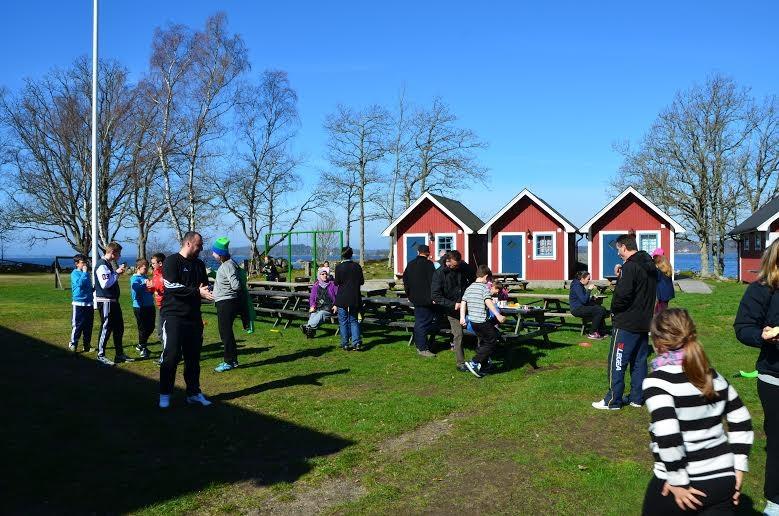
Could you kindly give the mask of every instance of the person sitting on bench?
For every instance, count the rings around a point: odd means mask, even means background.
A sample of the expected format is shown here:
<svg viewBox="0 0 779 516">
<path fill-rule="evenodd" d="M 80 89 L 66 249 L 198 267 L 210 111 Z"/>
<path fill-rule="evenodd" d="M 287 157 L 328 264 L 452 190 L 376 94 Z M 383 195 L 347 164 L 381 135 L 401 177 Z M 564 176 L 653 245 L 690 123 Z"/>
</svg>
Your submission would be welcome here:
<svg viewBox="0 0 779 516">
<path fill-rule="evenodd" d="M 590 273 L 587 271 L 580 271 L 576 273 L 575 278 L 571 284 L 569 296 L 569 302 L 571 309 L 571 314 L 584 320 L 591 319 L 591 330 L 586 337 L 592 339 L 603 339 L 606 333 L 605 320 L 608 312 L 604 307 L 596 303 L 592 298 L 587 286 L 590 282 Z"/>
<path fill-rule="evenodd" d="M 334 305 L 337 292 L 337 287 L 331 279 L 329 268 L 322 267 L 318 269 L 317 280 L 312 287 L 311 293 L 309 299 L 309 319 L 307 324 L 301 326 L 302 333 L 309 339 L 314 337 L 316 328 L 324 322 L 324 320 L 335 315 L 337 311 Z"/>
</svg>

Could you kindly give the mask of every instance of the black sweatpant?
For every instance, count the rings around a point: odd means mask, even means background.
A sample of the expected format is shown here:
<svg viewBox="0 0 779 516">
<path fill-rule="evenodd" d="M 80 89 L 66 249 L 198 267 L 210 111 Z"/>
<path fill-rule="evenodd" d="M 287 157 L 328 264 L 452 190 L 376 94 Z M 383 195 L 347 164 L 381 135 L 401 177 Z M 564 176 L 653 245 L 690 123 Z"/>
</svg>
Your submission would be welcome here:
<svg viewBox="0 0 779 516">
<path fill-rule="evenodd" d="M 591 331 L 597 331 L 600 335 L 605 335 L 605 318 L 607 314 L 607 310 L 603 306 L 596 304 L 591 304 L 583 306 L 571 310 L 572 315 L 585 319 L 591 319 Z"/>
<path fill-rule="evenodd" d="M 101 325 L 100 334 L 98 342 L 98 356 L 105 356 L 106 347 L 109 338 L 113 335 L 113 339 L 116 355 L 117 356 L 123 355 L 123 342 L 124 322 L 120 303 L 114 301 L 109 302 L 98 302 L 97 304 L 101 319 Z"/>
<path fill-rule="evenodd" d="M 200 373 L 200 357 L 203 339 L 203 324 L 201 319 L 193 320 L 167 316 L 163 322 L 163 348 L 162 361 L 160 367 L 160 394 L 171 394 L 174 386 L 177 366 L 183 355 L 184 363 L 184 377 L 187 395 L 191 396 L 200 393 L 199 379 Z"/>
<path fill-rule="evenodd" d="M 224 362 L 231 364 L 237 361 L 237 346 L 233 329 L 235 318 L 241 315 L 242 310 L 240 298 L 232 299 L 222 300 L 215 302 L 218 321 L 218 327 L 221 341 L 224 346 Z"/>
<path fill-rule="evenodd" d="M 94 309 L 92 305 L 86 306 L 81 306 L 73 305 L 72 324 L 72 330 L 70 340 L 70 345 L 76 346 L 81 337 L 83 340 L 83 346 L 85 350 L 90 348 L 91 337 L 94 318 Z"/>
<path fill-rule="evenodd" d="M 138 343 L 142 348 L 147 346 L 149 336 L 154 332 L 155 328 L 156 311 L 154 306 L 145 306 L 143 307 L 135 307 L 133 308 L 138 330 Z"/>
<path fill-rule="evenodd" d="M 735 476 L 722 477 L 701 481 L 691 482 L 690 486 L 703 492 L 708 496 L 696 496 L 704 505 L 697 511 L 689 509 L 682 511 L 676 503 L 673 494 L 669 492 L 667 496 L 662 496 L 662 491 L 665 481 L 654 476 L 648 485 L 643 504 L 642 512 L 643 516 L 704 514 L 709 515 L 728 515 L 735 514 L 735 507 L 732 502 L 732 498 L 735 492 Z"/>
<path fill-rule="evenodd" d="M 766 461 L 764 491 L 765 498 L 779 505 L 779 387 L 762 381 L 758 379 L 758 392 L 764 412 L 764 429 L 766 436 Z"/>
<path fill-rule="evenodd" d="M 485 365 L 490 357 L 493 353 L 496 347 L 498 339 L 498 332 L 495 326 L 495 322 L 488 319 L 485 323 L 479 323 L 471 322 L 472 327 L 479 339 L 479 342 L 474 361 L 479 363 Z"/>
</svg>

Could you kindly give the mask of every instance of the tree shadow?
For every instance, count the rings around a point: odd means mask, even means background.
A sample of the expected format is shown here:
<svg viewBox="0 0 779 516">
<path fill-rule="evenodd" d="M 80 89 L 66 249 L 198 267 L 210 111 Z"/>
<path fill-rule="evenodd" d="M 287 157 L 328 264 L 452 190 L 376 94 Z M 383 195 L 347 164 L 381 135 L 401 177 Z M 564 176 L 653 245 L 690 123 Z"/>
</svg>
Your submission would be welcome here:
<svg viewBox="0 0 779 516">
<path fill-rule="evenodd" d="M 247 388 L 232 392 L 224 393 L 213 396 L 209 399 L 216 401 L 223 401 L 230 400 L 274 389 L 289 387 L 297 385 L 309 385 L 322 386 L 320 379 L 329 376 L 348 373 L 351 369 L 340 369 L 334 371 L 320 372 L 303 375 L 298 375 L 287 378 L 271 381 Z"/>
<path fill-rule="evenodd" d="M 0 326 L 0 347 L 6 360 L 15 365 L 2 374 L 5 416 L 0 427 L 0 438 L 5 444 L 4 462 L 10 465 L 0 480 L 4 513 L 125 513 L 202 491 L 212 485 L 249 481 L 259 486 L 294 481 L 312 469 L 311 460 L 337 452 L 351 445 L 352 441 L 218 401 L 208 408 L 186 406 L 182 390 L 173 393 L 171 408 L 163 411 L 157 407 L 158 382 L 121 368 L 105 368 L 92 360 Z M 317 378 L 302 378 L 286 382 L 316 382 Z"/>
<path fill-rule="evenodd" d="M 319 357 L 335 349 L 335 346 L 330 345 L 328 346 L 322 346 L 315 348 L 311 348 L 284 355 L 281 355 L 267 359 L 238 365 L 238 368 L 248 368 L 266 365 L 290 362 L 303 358 L 312 357 Z"/>
</svg>

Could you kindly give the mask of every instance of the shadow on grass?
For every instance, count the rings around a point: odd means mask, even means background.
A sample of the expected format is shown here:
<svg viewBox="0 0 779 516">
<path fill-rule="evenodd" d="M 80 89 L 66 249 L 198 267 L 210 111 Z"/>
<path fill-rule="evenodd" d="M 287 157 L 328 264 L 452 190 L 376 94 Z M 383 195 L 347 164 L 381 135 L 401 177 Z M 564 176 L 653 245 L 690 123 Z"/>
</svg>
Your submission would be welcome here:
<svg viewBox="0 0 779 516">
<path fill-rule="evenodd" d="M 259 354 L 263 353 L 272 349 L 272 348 L 267 346 L 263 347 L 240 347 L 239 345 L 237 352 L 239 361 L 245 360 L 247 356 Z M 209 353 L 201 353 L 201 360 L 207 360 L 205 359 L 224 357 L 224 351 L 220 343 L 220 347 L 219 352 L 215 350 Z"/>
<path fill-rule="evenodd" d="M 329 376 L 348 373 L 350 369 L 340 369 L 333 371 L 313 373 L 304 375 L 298 375 L 287 378 L 271 381 L 251 387 L 232 392 L 215 395 L 209 399 L 216 401 L 223 401 L 230 400 L 253 394 L 257 394 L 265 391 L 299 385 L 309 385 L 322 386 L 320 379 Z"/>
<path fill-rule="evenodd" d="M 207 408 L 186 406 L 181 390 L 174 393 L 170 410 L 162 411 L 157 407 L 158 382 L 119 368 L 104 368 L 92 360 L 0 326 L 0 348 L 8 366 L 1 376 L 5 415 L 0 426 L 0 438 L 5 445 L 3 457 L 7 467 L 0 481 L 4 513 L 126 513 L 201 491 L 212 485 L 248 481 L 263 485 L 294 481 L 311 469 L 310 460 L 337 452 L 354 443 L 345 439 L 219 402 Z M 317 382 L 318 378 L 301 378 L 287 383 Z M 178 510 L 193 510 L 197 507 L 175 505 Z M 320 377 L 338 372 L 320 373 Z"/>
<path fill-rule="evenodd" d="M 319 357 L 335 349 L 335 346 L 329 345 L 331 346 L 322 346 L 315 348 L 306 349 L 292 353 L 278 356 L 263 360 L 239 365 L 238 368 L 248 368 L 281 363 L 292 362 L 302 358 L 313 357 Z M 239 350 L 239 361 L 241 355 Z"/>
</svg>

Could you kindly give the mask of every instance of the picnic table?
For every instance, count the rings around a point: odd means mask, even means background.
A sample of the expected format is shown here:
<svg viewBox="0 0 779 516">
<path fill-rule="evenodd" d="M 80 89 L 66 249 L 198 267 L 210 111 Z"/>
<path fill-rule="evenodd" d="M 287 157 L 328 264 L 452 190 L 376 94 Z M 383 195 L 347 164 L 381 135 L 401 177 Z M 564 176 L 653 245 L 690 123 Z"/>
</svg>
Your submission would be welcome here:
<svg viewBox="0 0 779 516">
<path fill-rule="evenodd" d="M 249 287 L 262 287 L 271 290 L 282 290 L 295 291 L 308 290 L 311 285 L 307 283 L 274 281 L 258 280 L 254 280 L 246 282 Z"/>
<path fill-rule="evenodd" d="M 529 282 L 525 280 L 519 278 L 519 273 L 493 273 L 492 276 L 493 280 L 500 282 L 507 286 L 509 290 L 516 289 L 526 290 Z"/>
<path fill-rule="evenodd" d="M 570 313 L 569 296 L 565 294 L 542 294 L 520 293 L 509 293 L 508 297 L 515 299 L 529 299 L 528 304 L 540 303 L 545 312 L 546 317 L 559 317 L 561 323 L 564 323 L 566 317 L 577 317 Z M 601 305 L 606 296 L 598 293 L 594 293 L 590 297 L 597 303 Z"/>
<path fill-rule="evenodd" d="M 308 305 L 304 300 L 309 299 L 309 293 L 302 291 L 274 290 L 266 289 L 249 289 L 249 297 L 259 300 L 255 310 L 267 313 L 275 317 L 273 327 L 277 326 L 285 316 L 288 316 L 284 326 L 285 330 L 291 322 L 292 317 L 297 317 L 308 318 Z M 278 302 L 283 302 L 281 308 L 271 307 L 269 300 L 274 300 Z M 301 308 L 301 302 L 304 302 Z"/>
<path fill-rule="evenodd" d="M 513 317 L 515 320 L 514 330 L 512 336 L 516 337 L 531 338 L 538 336 L 542 336 L 547 343 L 548 341 L 548 333 L 554 329 L 546 322 L 545 309 L 540 307 L 525 306 L 527 307 L 498 307 L 502 315 L 509 317 Z M 529 325 L 527 320 L 532 320 L 535 324 L 531 325 L 537 328 L 524 334 L 519 333 Z"/>
</svg>

